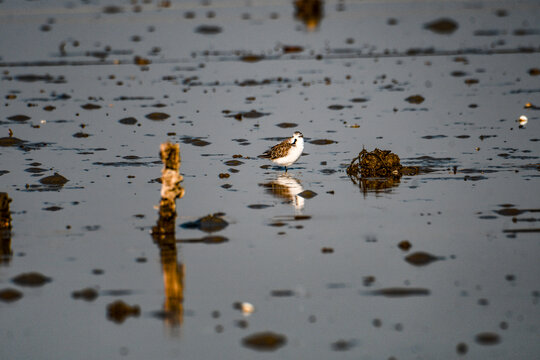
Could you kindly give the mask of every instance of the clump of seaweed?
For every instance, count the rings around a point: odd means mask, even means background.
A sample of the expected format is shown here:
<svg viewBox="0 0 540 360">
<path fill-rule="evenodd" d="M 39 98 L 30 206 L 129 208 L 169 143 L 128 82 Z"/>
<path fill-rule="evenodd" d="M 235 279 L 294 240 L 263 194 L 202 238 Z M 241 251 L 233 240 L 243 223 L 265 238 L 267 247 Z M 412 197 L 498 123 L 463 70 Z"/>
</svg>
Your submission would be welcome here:
<svg viewBox="0 0 540 360">
<path fill-rule="evenodd" d="M 400 177 L 404 175 L 416 175 L 419 171 L 419 167 L 407 167 L 401 165 L 399 156 L 389 150 L 381 150 L 377 148 L 370 152 L 364 149 L 360 152 L 358 156 L 353 159 L 346 170 L 347 174 L 354 184 L 358 184 L 365 191 L 370 190 L 375 191 L 389 188 L 396 186 L 400 183 Z"/>
</svg>

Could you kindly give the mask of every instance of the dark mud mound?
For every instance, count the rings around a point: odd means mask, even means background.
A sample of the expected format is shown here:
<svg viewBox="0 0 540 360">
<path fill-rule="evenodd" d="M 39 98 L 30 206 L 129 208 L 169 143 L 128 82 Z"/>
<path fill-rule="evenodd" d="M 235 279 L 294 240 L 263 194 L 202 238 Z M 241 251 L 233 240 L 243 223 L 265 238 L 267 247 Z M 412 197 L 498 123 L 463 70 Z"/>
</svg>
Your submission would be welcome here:
<svg viewBox="0 0 540 360">
<path fill-rule="evenodd" d="M 107 317 L 109 320 L 119 324 L 123 323 L 127 317 L 133 316 L 134 317 L 138 317 L 140 314 L 140 306 L 136 305 L 131 306 L 120 300 L 110 303 L 107 307 Z"/>
<path fill-rule="evenodd" d="M 187 229 L 198 229 L 209 233 L 219 231 L 223 229 L 228 226 L 228 222 L 222 218 L 223 214 L 218 213 L 214 214 L 210 214 L 197 220 L 192 222 L 188 222 L 181 224 L 181 227 Z"/>
<path fill-rule="evenodd" d="M 263 332 L 259 333 L 255 333 L 242 339 L 242 344 L 246 347 L 256 351 L 269 352 L 274 351 L 282 347 L 287 344 L 287 339 L 284 335 L 271 332 Z"/>
<path fill-rule="evenodd" d="M 354 184 L 358 184 L 363 191 L 376 191 L 390 188 L 396 186 L 400 183 L 401 176 L 406 175 L 416 175 L 420 172 L 418 167 L 406 167 L 401 165 L 399 156 L 393 153 L 389 150 L 381 150 L 377 148 L 371 152 L 364 149 L 359 153 L 358 157 L 354 158 L 346 170 L 348 175 Z"/>
</svg>

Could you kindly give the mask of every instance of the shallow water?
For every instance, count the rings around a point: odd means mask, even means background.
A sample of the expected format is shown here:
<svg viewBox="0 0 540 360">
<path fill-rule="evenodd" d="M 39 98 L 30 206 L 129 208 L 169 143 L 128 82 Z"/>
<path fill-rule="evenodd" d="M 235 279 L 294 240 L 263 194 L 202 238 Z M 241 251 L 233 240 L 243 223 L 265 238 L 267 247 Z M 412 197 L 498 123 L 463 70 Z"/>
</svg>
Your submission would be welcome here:
<svg viewBox="0 0 540 360">
<path fill-rule="evenodd" d="M 448 358 L 497 359 L 538 357 L 539 306 L 540 138 L 540 5 L 536 2 L 325 2 L 321 16 L 298 18 L 291 2 L 234 0 L 207 2 L 31 2 L 7 1 L 0 2 L 0 98 L 0 191 L 9 194 L 12 229 L 3 233 L 0 273 L 0 357 L 13 359 L 104 358 L 281 358 L 444 359 Z M 158 145 L 168 140 L 180 143 L 185 196 L 177 201 L 176 247 L 157 246 L 150 233 L 158 218 L 161 165 Z M 347 177 L 345 168 L 362 149 L 392 149 L 405 165 L 421 167 L 420 175 L 404 177 L 384 189 L 361 188 Z M 303 156 L 287 172 L 256 156 L 295 131 L 303 132 L 306 142 Z M 229 226 L 211 233 L 180 225 L 220 212 Z M 108 307 L 119 299 L 133 307 L 124 319 Z M 443 17 L 452 20 L 443 34 L 425 27 Z M 14 278 L 34 271 L 47 279 L 29 284 Z M 529 118 L 525 125 L 516 122 L 522 114 Z"/>
</svg>

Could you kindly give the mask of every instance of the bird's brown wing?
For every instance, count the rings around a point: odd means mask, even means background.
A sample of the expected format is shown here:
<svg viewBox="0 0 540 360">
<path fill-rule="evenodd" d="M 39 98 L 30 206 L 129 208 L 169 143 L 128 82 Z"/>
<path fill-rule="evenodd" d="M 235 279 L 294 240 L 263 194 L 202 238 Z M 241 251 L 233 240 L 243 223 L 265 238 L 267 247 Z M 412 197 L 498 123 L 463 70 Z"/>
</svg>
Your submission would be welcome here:
<svg viewBox="0 0 540 360">
<path fill-rule="evenodd" d="M 262 154 L 260 157 L 265 158 L 274 159 L 282 157 L 286 155 L 289 149 L 293 146 L 289 141 L 289 139 L 287 139 L 274 146 Z"/>
</svg>

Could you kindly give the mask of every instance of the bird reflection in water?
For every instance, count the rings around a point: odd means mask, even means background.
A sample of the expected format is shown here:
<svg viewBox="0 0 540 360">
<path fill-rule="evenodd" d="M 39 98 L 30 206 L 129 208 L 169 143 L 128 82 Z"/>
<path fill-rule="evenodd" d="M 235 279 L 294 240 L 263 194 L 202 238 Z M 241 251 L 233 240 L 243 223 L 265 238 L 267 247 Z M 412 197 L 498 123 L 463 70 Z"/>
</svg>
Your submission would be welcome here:
<svg viewBox="0 0 540 360">
<path fill-rule="evenodd" d="M 294 206 L 296 212 L 301 212 L 304 207 L 305 199 L 297 194 L 304 191 L 303 187 L 299 180 L 287 173 L 284 173 L 267 183 L 260 184 L 260 186 L 264 187 L 268 193 L 279 199 L 283 199 L 287 202 Z"/>
<path fill-rule="evenodd" d="M 178 257 L 175 234 L 176 218 L 177 214 L 175 200 L 183 197 L 185 192 L 183 188 L 180 184 L 183 178 L 179 173 L 180 163 L 180 154 L 178 144 L 172 144 L 167 142 L 161 145 L 160 155 L 164 165 L 162 172 L 162 181 L 161 198 L 159 210 L 159 217 L 156 224 L 152 229 L 152 237 L 160 251 L 160 257 L 163 276 L 165 298 L 163 307 L 163 311 L 159 314 L 164 320 L 165 324 L 171 328 L 171 330 L 176 329 L 182 324 L 183 318 L 183 294 L 184 284 L 185 266 L 178 262 Z"/>
</svg>

